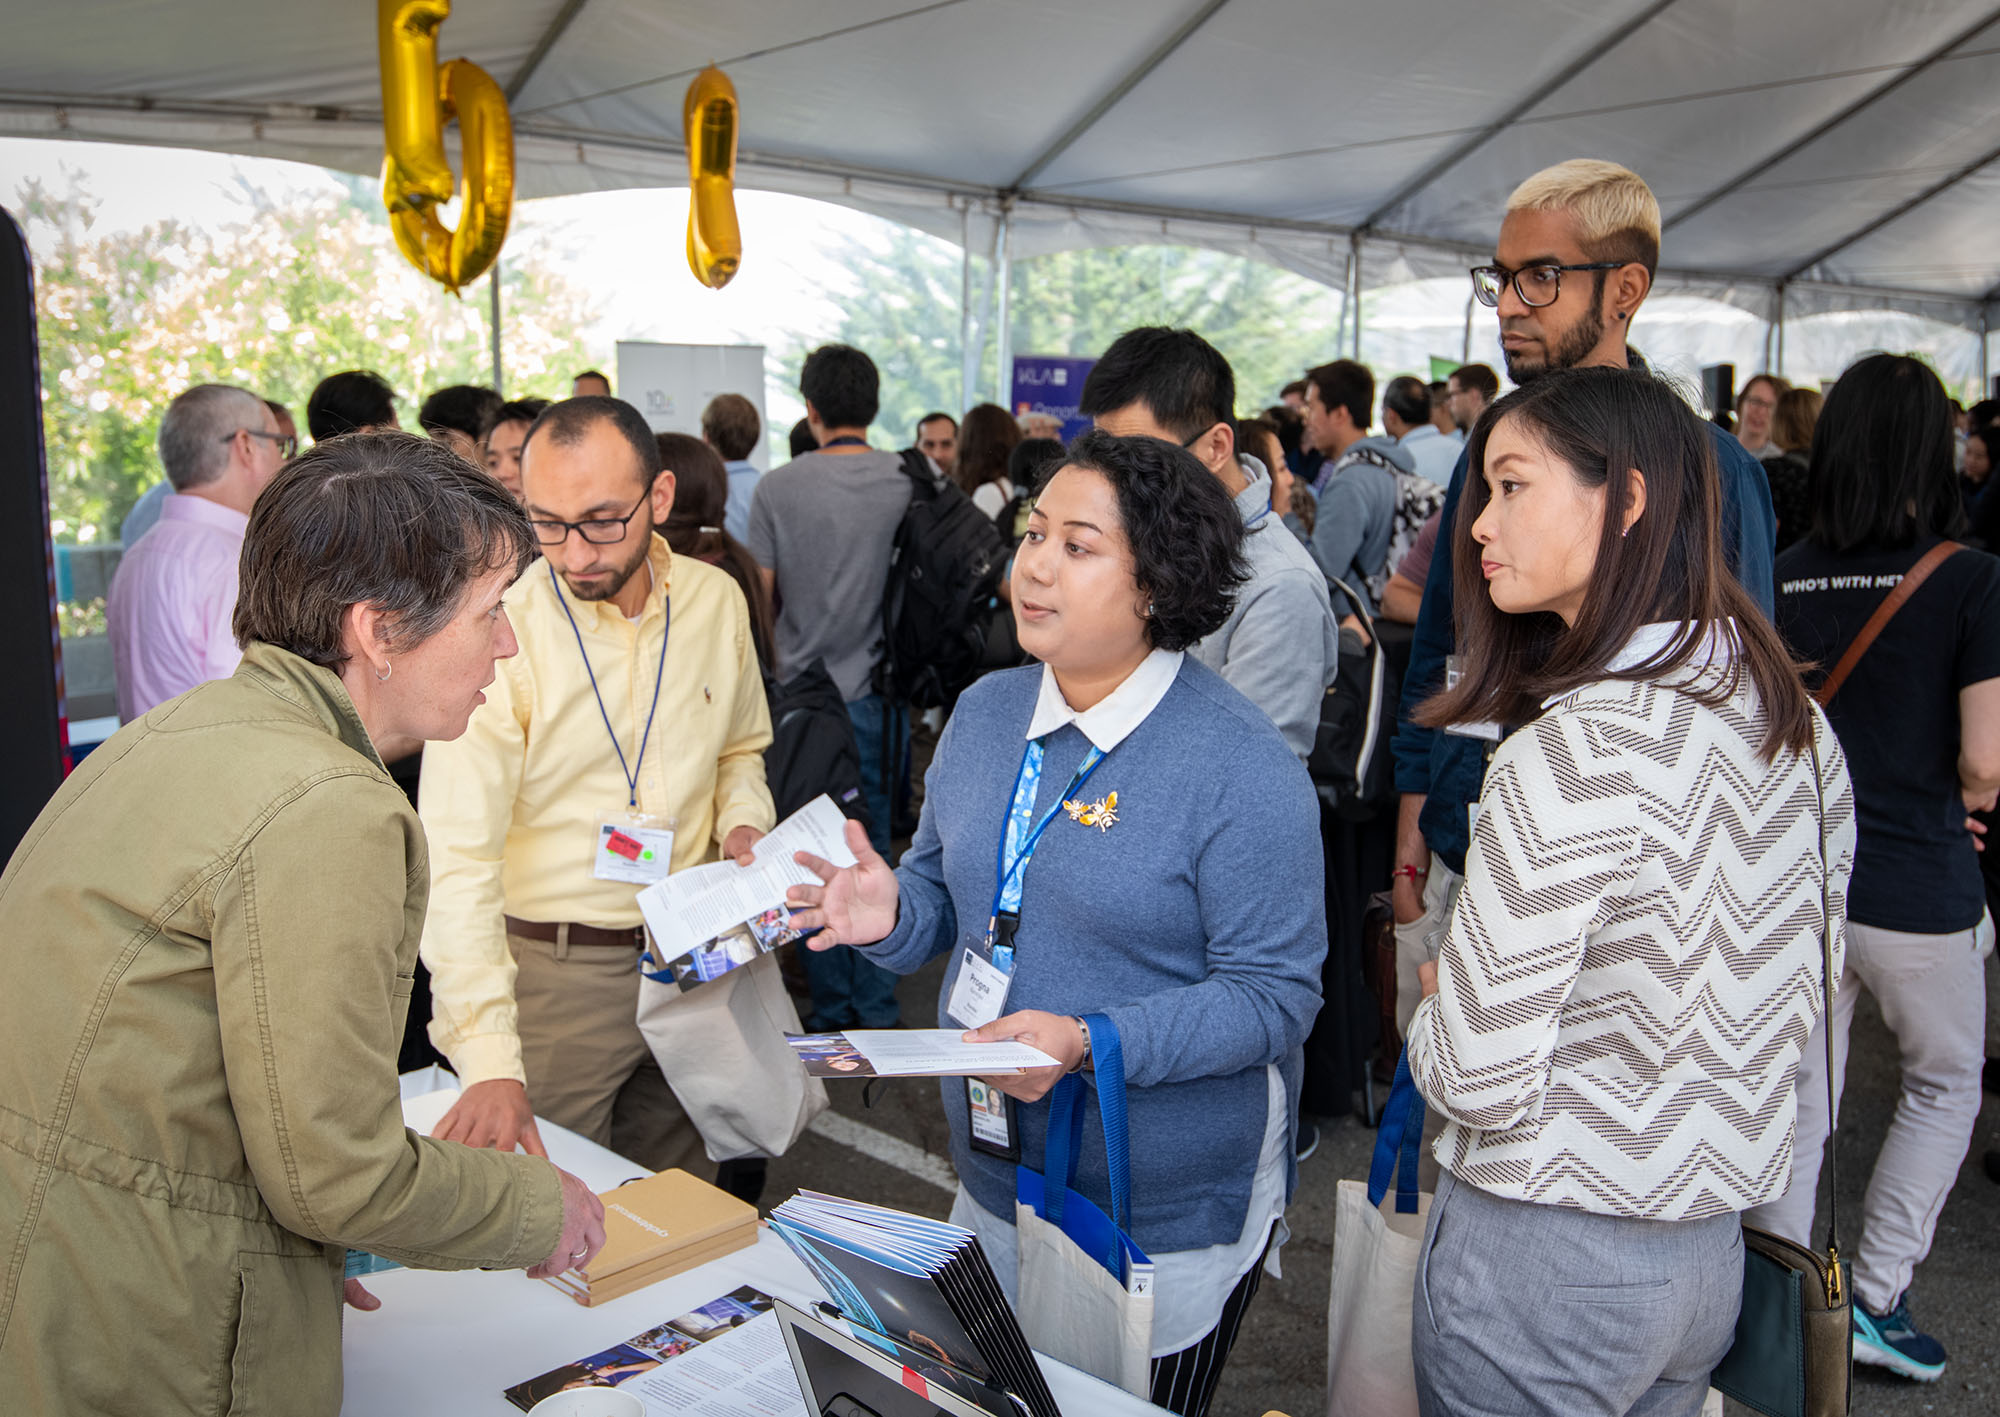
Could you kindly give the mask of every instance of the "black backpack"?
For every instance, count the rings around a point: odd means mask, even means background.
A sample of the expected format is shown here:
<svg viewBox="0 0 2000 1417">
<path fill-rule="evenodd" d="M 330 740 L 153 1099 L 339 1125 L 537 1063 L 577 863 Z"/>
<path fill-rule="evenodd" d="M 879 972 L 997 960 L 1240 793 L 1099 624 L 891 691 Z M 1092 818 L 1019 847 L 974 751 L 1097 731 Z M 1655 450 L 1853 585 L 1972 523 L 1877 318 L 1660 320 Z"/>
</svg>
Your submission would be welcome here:
<svg viewBox="0 0 2000 1417">
<path fill-rule="evenodd" d="M 895 534 L 882 606 L 883 654 L 875 685 L 889 700 L 920 709 L 943 706 L 979 674 L 985 654 L 989 606 L 996 592 L 1007 554 L 995 525 L 954 482 L 936 480 L 923 454 L 906 449 L 901 468 L 913 484 L 910 502 Z"/>
<path fill-rule="evenodd" d="M 780 821 L 823 793 L 830 796 L 844 814 L 868 827 L 870 818 L 862 788 L 861 765 L 854 732 L 840 689 L 819 659 L 782 684 L 767 672 L 764 678 L 774 738 L 765 752 L 766 777 Z"/>
<path fill-rule="evenodd" d="M 1338 578 L 1328 576 L 1329 586 L 1346 596 L 1367 629 L 1370 644 L 1364 649 L 1350 630 L 1341 631 L 1341 651 L 1335 678 L 1323 696 L 1318 729 L 1307 765 L 1319 795 L 1346 820 L 1366 820 L 1394 796 L 1393 763 L 1390 744 L 1398 721 L 1398 687 L 1389 683 L 1387 657 L 1365 598 Z"/>
</svg>

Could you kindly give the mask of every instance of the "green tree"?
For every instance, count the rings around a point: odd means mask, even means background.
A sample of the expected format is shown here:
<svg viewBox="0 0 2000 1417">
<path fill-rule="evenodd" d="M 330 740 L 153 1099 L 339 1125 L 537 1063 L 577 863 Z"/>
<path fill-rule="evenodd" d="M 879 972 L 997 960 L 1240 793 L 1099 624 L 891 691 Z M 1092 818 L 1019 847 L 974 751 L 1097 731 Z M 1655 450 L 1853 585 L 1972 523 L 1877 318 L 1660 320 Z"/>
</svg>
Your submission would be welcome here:
<svg viewBox="0 0 2000 1417">
<path fill-rule="evenodd" d="M 1023 259 L 1012 264 L 1009 320 L 1015 353 L 1088 356 L 1098 354 L 1125 330 L 1144 323 L 1186 326 L 1203 335 L 1230 360 L 1237 379 L 1239 413 L 1253 413 L 1310 365 L 1333 357 L 1339 297 L 1311 281 L 1264 263 L 1198 248 L 1145 246 L 1081 250 Z M 882 407 L 876 425 L 894 439 L 913 436 L 914 420 L 932 408 L 957 410 L 963 400 L 960 351 L 961 259 L 957 246 L 911 230 L 890 227 L 877 239 L 843 237 L 837 255 L 850 279 L 834 296 L 842 315 L 834 329 L 789 332 L 771 342 L 781 382 L 795 382 L 798 365 L 811 346 L 829 340 L 852 344 L 873 356 L 882 372 Z M 997 349 L 988 328 L 979 366 L 982 395 L 990 398 Z M 975 303 L 983 288 L 986 262 L 975 256 L 972 283 Z"/>
<path fill-rule="evenodd" d="M 490 379 L 489 307 L 483 287 L 456 299 L 408 266 L 396 250 L 381 209 L 350 183 L 349 196 L 278 208 L 251 188 L 252 210 L 245 222 L 207 233 L 169 219 L 136 232 L 89 235 L 94 202 L 80 185 L 58 195 L 31 181 L 16 202 L 37 257 L 36 286 L 52 528 L 58 540 L 88 544 L 113 540 L 130 505 L 160 476 L 155 449 L 159 418 L 174 395 L 199 382 L 233 383 L 290 405 L 303 429 L 305 400 L 320 377 L 343 368 L 375 368 L 403 395 L 405 424 L 414 424 L 417 399 L 436 386 Z M 581 293 L 552 270 L 544 252 L 510 249 L 502 270 L 506 373 L 510 393 L 566 393 L 559 369 L 573 361 L 594 313 Z"/>
</svg>

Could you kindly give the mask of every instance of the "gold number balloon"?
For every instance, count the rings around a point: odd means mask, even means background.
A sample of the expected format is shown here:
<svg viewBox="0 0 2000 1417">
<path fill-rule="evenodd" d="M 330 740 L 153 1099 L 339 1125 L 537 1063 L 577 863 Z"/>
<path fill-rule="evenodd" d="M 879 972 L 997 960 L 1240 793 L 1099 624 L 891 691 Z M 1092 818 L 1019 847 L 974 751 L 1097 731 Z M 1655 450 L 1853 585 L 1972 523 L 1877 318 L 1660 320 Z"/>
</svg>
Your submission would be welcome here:
<svg viewBox="0 0 2000 1417">
<path fill-rule="evenodd" d="M 733 83 L 718 69 L 710 65 L 695 78 L 686 93 L 683 118 L 691 178 L 687 252 L 689 266 L 698 281 L 719 290 L 738 272 L 743 246 L 732 194 L 738 125 L 738 105 Z"/>
<path fill-rule="evenodd" d="M 437 31 L 450 12 L 449 0 L 378 0 L 378 38 L 383 86 L 385 153 L 382 192 L 398 247 L 413 265 L 455 293 L 489 269 L 505 241 L 513 203 L 514 165 L 512 126 L 503 92 L 485 71 L 464 58 L 437 65 Z M 461 131 L 463 177 L 457 186 L 461 207 L 457 230 L 444 227 L 437 209 L 452 196 L 454 185 L 443 142 L 443 128 L 455 118 Z"/>
</svg>

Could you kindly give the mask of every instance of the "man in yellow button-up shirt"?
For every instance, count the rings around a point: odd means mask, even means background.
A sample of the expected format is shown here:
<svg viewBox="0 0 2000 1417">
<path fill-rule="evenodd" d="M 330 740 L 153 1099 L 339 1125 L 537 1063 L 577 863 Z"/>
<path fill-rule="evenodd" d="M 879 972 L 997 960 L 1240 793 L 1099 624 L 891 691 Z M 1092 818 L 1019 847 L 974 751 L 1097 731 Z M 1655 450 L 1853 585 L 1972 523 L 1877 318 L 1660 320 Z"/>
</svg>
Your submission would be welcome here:
<svg viewBox="0 0 2000 1417">
<path fill-rule="evenodd" d="M 775 820 L 761 756 L 773 736 L 743 593 L 723 571 L 673 554 L 653 531 L 672 507 L 674 475 L 662 472 L 656 441 L 636 409 L 611 398 L 581 398 L 556 405 L 537 422 L 523 450 L 524 499 L 546 554 L 509 593 L 506 606 L 522 651 L 504 664 L 463 738 L 426 749 L 419 808 L 431 844 L 432 894 L 421 952 L 434 977 L 431 1035 L 466 1087 L 435 1133 L 474 1145 L 542 1151 L 533 1118 L 541 1115 L 656 1168 L 700 1164 L 700 1138 L 674 1099 L 636 1023 L 642 924 L 637 883 L 600 878 L 599 830 L 606 820 L 672 828 L 671 869 L 745 855 Z"/>
</svg>

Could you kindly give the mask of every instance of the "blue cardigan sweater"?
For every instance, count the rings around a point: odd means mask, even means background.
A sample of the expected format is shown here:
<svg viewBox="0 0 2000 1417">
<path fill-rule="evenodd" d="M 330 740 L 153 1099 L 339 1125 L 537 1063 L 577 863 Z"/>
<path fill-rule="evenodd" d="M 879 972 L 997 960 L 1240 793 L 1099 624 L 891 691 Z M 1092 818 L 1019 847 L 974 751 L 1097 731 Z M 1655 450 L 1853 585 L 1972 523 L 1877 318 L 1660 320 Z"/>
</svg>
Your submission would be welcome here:
<svg viewBox="0 0 2000 1417">
<path fill-rule="evenodd" d="M 1057 815 L 1026 868 L 1013 978 L 1005 1009 L 1108 1014 L 1121 1033 L 1128 1086 L 1135 1241 L 1151 1253 L 1169 1253 L 1236 1241 L 1242 1228 L 1267 1118 L 1266 1065 L 1280 1067 L 1295 1128 L 1304 1042 L 1321 1002 L 1320 969 L 1327 943 L 1316 797 L 1304 768 L 1263 712 L 1190 656 L 1160 703 L 1102 762 L 1084 793 L 1093 800 L 1117 791 L 1117 822 L 1106 832 Z M 930 766 L 919 829 L 897 871 L 901 891 L 897 928 L 865 953 L 879 965 L 907 974 L 949 949 L 938 1024 L 956 1027 L 944 1013 L 965 947 L 980 950 L 994 895 L 997 851 L 1043 670 L 1037 666 L 988 675 L 962 695 Z M 964 1083 L 948 1078 L 942 1088 L 957 1173 L 978 1202 L 997 1217 L 1013 1217 L 1015 1167 L 969 1148 Z M 1073 723 L 1048 736 L 1035 814 L 1054 806 L 1089 745 Z M 1090 1093 L 1077 1189 L 1110 1213 L 1108 1182 L 1095 1095 Z M 1041 1170 L 1049 1107 L 1045 1101 L 1015 1108 L 1023 1163 Z"/>
</svg>

